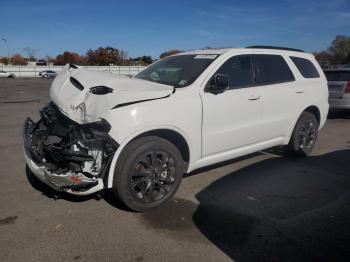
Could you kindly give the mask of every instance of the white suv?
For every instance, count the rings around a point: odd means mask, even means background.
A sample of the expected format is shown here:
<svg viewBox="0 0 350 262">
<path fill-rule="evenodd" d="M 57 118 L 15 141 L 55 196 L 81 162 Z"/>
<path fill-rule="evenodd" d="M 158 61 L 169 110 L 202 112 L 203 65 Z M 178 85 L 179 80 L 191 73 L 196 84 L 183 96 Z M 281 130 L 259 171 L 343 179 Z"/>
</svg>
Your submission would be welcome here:
<svg viewBox="0 0 350 262">
<path fill-rule="evenodd" d="M 314 146 L 319 129 L 324 125 L 328 111 L 328 92 L 326 78 L 314 57 L 299 50 L 283 48 L 254 46 L 249 48 L 200 50 L 181 53 L 157 61 L 132 78 L 117 76 L 107 73 L 92 71 L 69 64 L 53 81 L 50 92 L 52 102 L 40 111 L 41 118 L 37 123 L 27 118 L 24 127 L 25 158 L 30 169 L 41 180 L 55 189 L 77 195 L 87 195 L 111 187 L 118 197 L 130 208 L 137 211 L 145 211 L 160 205 L 171 198 L 178 189 L 183 174 L 199 168 L 278 145 L 285 145 L 293 154 L 304 156 L 310 153 Z"/>
</svg>

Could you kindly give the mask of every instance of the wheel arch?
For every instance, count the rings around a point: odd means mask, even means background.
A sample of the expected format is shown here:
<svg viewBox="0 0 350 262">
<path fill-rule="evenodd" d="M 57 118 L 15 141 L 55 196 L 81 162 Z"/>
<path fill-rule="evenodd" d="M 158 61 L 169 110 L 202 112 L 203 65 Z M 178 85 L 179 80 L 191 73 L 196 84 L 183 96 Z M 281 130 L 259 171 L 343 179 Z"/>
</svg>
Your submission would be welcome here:
<svg viewBox="0 0 350 262">
<path fill-rule="evenodd" d="M 284 143 L 284 144 L 288 144 L 292 135 L 294 129 L 300 117 L 303 112 L 309 112 L 315 115 L 316 118 L 319 125 L 321 122 L 321 112 L 318 106 L 314 105 L 310 105 L 310 106 L 305 107 L 299 114 L 296 119 L 294 119 L 292 127 L 287 138 Z"/>
<path fill-rule="evenodd" d="M 321 115 L 320 110 L 317 106 L 313 105 L 309 106 L 302 111 L 304 112 L 308 112 L 314 114 L 317 120 L 318 124 L 320 124 L 321 120 Z"/>
<path fill-rule="evenodd" d="M 165 139 L 169 141 L 175 145 L 179 150 L 186 164 L 185 169 L 186 170 L 188 169 L 188 165 L 190 162 L 191 154 L 190 150 L 191 146 L 190 142 L 188 138 L 183 131 L 177 128 L 168 126 L 166 127 L 160 127 L 148 129 L 143 129 L 136 132 L 132 135 L 125 139 L 119 146 L 117 150 L 114 154 L 113 158 L 111 162 L 108 174 L 108 180 L 107 187 L 111 188 L 113 184 L 114 170 L 120 155 L 127 146 L 133 141 L 141 137 L 150 136 L 157 136 Z"/>
</svg>

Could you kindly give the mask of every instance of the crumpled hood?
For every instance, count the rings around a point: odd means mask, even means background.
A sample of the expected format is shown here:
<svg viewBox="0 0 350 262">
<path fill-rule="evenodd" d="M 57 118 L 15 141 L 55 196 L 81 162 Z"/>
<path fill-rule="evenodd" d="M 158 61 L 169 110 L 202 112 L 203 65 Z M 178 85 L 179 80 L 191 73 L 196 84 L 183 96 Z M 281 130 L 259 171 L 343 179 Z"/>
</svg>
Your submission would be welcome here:
<svg viewBox="0 0 350 262">
<path fill-rule="evenodd" d="M 64 114 L 73 120 L 79 123 L 86 123 L 96 121 L 108 113 L 112 108 L 139 101 L 163 98 L 171 95 L 175 89 L 171 86 L 157 83 L 138 79 L 132 79 L 126 76 L 120 76 L 107 72 L 94 71 L 75 66 L 66 65 L 62 71 L 57 75 L 50 88 L 50 96 L 52 100 Z M 110 88 L 105 94 L 95 94 L 91 91 L 91 87 L 104 86 Z M 85 113 L 85 120 L 81 116 L 81 111 L 84 106 Z"/>
</svg>

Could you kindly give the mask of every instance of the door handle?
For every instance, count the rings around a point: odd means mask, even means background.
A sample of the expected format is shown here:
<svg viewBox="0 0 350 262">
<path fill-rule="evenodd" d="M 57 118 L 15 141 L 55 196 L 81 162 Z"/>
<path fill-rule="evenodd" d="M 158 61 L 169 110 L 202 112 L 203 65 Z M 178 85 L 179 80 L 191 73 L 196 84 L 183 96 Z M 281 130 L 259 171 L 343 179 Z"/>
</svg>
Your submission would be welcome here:
<svg viewBox="0 0 350 262">
<path fill-rule="evenodd" d="M 247 99 L 251 101 L 259 100 L 260 98 L 261 97 L 256 95 L 252 95 Z"/>
<path fill-rule="evenodd" d="M 305 92 L 302 90 L 297 90 L 295 91 L 297 94 L 301 94 Z"/>
</svg>

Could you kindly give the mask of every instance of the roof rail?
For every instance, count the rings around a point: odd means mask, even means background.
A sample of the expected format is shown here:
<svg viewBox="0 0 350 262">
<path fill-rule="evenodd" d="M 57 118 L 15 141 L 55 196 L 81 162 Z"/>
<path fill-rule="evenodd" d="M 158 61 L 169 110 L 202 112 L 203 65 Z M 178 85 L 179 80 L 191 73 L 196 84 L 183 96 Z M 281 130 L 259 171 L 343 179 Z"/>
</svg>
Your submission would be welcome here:
<svg viewBox="0 0 350 262">
<path fill-rule="evenodd" d="M 251 46 L 247 46 L 246 48 L 263 49 L 269 49 L 286 50 L 291 51 L 304 52 L 303 50 L 299 49 L 290 48 L 284 47 L 271 46 L 259 45 L 255 45 Z"/>
</svg>

